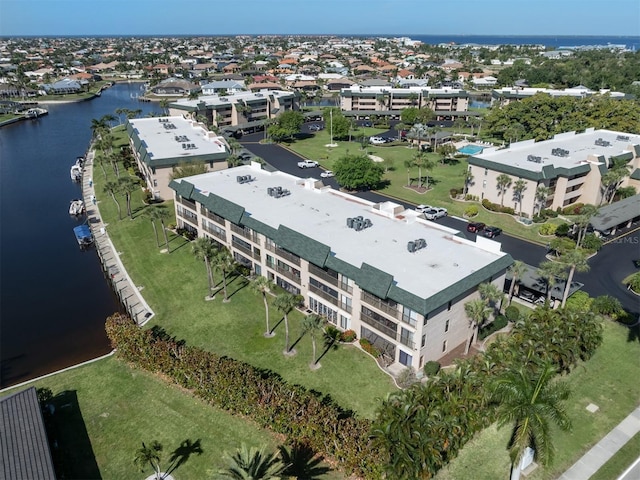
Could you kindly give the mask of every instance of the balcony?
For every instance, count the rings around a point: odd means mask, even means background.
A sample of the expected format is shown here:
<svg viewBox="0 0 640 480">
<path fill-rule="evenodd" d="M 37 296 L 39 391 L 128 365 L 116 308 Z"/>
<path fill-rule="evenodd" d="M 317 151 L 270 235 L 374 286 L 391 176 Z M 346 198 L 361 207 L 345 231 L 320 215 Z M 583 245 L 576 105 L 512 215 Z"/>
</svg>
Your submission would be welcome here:
<svg viewBox="0 0 640 480">
<path fill-rule="evenodd" d="M 203 230 L 226 243 L 226 232 L 222 231 L 219 231 L 209 227 L 205 224 L 203 226 Z"/>
<path fill-rule="evenodd" d="M 248 248 L 240 243 L 232 239 L 232 247 L 252 257 L 253 257 L 253 253 L 251 248 Z"/>
<path fill-rule="evenodd" d="M 309 285 L 309 291 L 315 294 L 328 301 L 334 305 L 336 306 L 340 306 L 338 299 L 332 296 L 325 292 L 321 289 L 313 285 Z"/>
<path fill-rule="evenodd" d="M 275 269 L 276 271 L 284 276 L 289 279 L 292 280 L 298 284 L 300 284 L 301 280 L 299 275 L 296 275 L 296 273 L 288 269 L 278 265 L 275 265 Z"/>
<path fill-rule="evenodd" d="M 177 210 L 178 216 L 188 221 L 192 224 L 197 227 L 198 225 L 198 219 L 197 214 L 190 211 L 182 208 L 178 208 Z"/>
<path fill-rule="evenodd" d="M 249 228 L 242 227 L 235 224 L 231 223 L 231 230 L 236 233 L 254 242 L 255 243 L 259 243 L 258 235 Z"/>
<path fill-rule="evenodd" d="M 312 264 L 309 264 L 309 273 L 310 273 L 319 278 L 337 287 L 339 286 L 338 278 L 334 277 L 329 274 L 324 270 Z"/>
<path fill-rule="evenodd" d="M 361 300 L 368 304 L 389 315 L 397 319 L 399 312 L 397 309 L 397 304 L 394 303 L 393 305 L 389 304 L 374 296 L 362 290 Z"/>
<path fill-rule="evenodd" d="M 360 314 L 360 319 L 365 323 L 373 327 L 380 332 L 395 340 L 397 335 L 396 330 L 389 327 L 383 323 L 369 316 L 362 311 Z"/>
<path fill-rule="evenodd" d="M 300 257 L 285 250 L 277 246 L 270 246 L 268 244 L 266 248 L 282 258 L 300 267 Z"/>
<path fill-rule="evenodd" d="M 414 350 L 415 350 L 416 346 L 415 347 L 415 342 L 411 339 L 400 335 L 398 338 L 398 341 L 402 344 Z"/>
<path fill-rule="evenodd" d="M 204 207 L 201 207 L 201 214 L 207 218 L 222 226 L 226 226 L 225 219 L 222 217 L 210 211 Z"/>
<path fill-rule="evenodd" d="M 352 306 L 342 302 L 338 304 L 339 308 L 349 313 L 352 313 Z"/>
<path fill-rule="evenodd" d="M 182 197 L 179 197 L 179 203 L 185 206 L 194 211 L 197 211 L 196 203 L 192 201 L 186 199 Z"/>
</svg>

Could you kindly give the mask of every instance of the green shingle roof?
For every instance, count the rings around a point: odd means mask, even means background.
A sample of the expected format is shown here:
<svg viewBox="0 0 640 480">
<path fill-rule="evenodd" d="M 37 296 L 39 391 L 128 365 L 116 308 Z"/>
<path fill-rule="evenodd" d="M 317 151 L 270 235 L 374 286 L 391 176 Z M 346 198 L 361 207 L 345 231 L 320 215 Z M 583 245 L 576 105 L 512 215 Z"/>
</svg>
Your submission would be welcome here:
<svg viewBox="0 0 640 480">
<path fill-rule="evenodd" d="M 327 258 L 330 252 L 330 247 L 285 226 L 280 224 L 276 238 L 273 239 L 277 244 L 288 251 L 317 265 L 324 266 Z"/>
<path fill-rule="evenodd" d="M 383 299 L 387 298 L 389 290 L 393 282 L 393 276 L 366 263 L 363 263 L 357 276 L 355 279 L 356 283 L 363 289 Z"/>
<path fill-rule="evenodd" d="M 486 159 L 470 156 L 468 159 L 469 164 L 515 176 L 519 178 L 523 178 L 536 181 L 555 178 L 559 176 L 567 177 L 584 173 L 588 173 L 591 169 L 590 164 L 584 164 L 571 168 L 556 168 L 550 164 L 543 166 L 540 172 L 525 169 L 510 165 L 491 161 Z"/>
</svg>

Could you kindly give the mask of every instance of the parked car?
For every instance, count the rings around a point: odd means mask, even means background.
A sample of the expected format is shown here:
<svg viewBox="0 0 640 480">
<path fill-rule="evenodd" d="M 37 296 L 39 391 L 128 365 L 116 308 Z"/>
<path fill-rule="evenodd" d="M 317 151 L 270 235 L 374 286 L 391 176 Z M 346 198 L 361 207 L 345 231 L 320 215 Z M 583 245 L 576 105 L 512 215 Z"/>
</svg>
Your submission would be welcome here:
<svg viewBox="0 0 640 480">
<path fill-rule="evenodd" d="M 318 167 L 318 163 L 317 161 L 305 160 L 306 161 L 301 161 L 297 163 L 298 167 L 301 168 L 313 168 Z"/>
<path fill-rule="evenodd" d="M 488 238 L 494 238 L 499 235 L 503 231 L 500 228 L 492 226 L 486 226 L 482 231 L 482 235 Z"/>
<path fill-rule="evenodd" d="M 309 131 L 316 132 L 321 130 L 324 128 L 320 125 L 316 124 L 312 124 L 308 126 Z"/>
<path fill-rule="evenodd" d="M 324 171 L 320 174 L 321 178 L 327 178 L 334 177 L 334 172 L 330 170 L 325 170 L 327 171 Z"/>
<path fill-rule="evenodd" d="M 360 124 L 364 127 L 372 127 L 372 123 L 369 121 L 365 121 Z"/>
<path fill-rule="evenodd" d="M 436 207 L 435 209 L 437 213 L 437 218 L 441 218 L 447 216 L 448 214 L 448 212 L 446 208 L 440 207 Z"/>
<path fill-rule="evenodd" d="M 467 231 L 475 233 L 477 233 L 481 231 L 485 228 L 485 224 L 481 222 L 472 222 L 467 225 Z"/>
<path fill-rule="evenodd" d="M 370 136 L 369 142 L 374 145 L 380 145 L 386 143 L 384 138 L 382 137 L 376 136 L 372 136 L 371 138 Z"/>
<path fill-rule="evenodd" d="M 426 219 L 431 220 L 435 220 L 440 217 L 438 217 L 438 211 L 434 208 L 430 208 L 423 212 L 424 215 Z"/>
<path fill-rule="evenodd" d="M 546 300 L 544 296 L 540 296 L 528 290 L 521 290 L 518 296 L 518 297 L 535 304 L 543 304 Z"/>
<path fill-rule="evenodd" d="M 421 204 L 422 205 L 417 205 L 414 210 L 420 213 L 423 213 L 428 210 L 435 208 L 429 205 L 425 205 Z"/>
</svg>

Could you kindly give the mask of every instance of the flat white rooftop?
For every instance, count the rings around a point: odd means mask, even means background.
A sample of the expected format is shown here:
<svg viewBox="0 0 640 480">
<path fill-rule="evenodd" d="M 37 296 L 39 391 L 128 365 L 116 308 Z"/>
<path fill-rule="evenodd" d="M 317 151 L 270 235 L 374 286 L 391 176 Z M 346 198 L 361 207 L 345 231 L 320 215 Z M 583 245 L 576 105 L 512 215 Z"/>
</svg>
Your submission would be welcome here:
<svg viewBox="0 0 640 480">
<path fill-rule="evenodd" d="M 605 160 L 612 156 L 616 156 L 631 151 L 632 146 L 640 144 L 640 135 L 604 130 L 587 129 L 584 133 L 577 134 L 573 132 L 558 134 L 553 139 L 537 142 L 530 140 L 514 143 L 504 149 L 485 149 L 482 154 L 474 155 L 475 158 L 483 159 L 500 164 L 513 166 L 534 172 L 541 172 L 543 167 L 551 164 L 556 168 L 573 168 L 583 164 L 588 160 L 596 161 L 597 157 L 604 157 Z"/>
<path fill-rule="evenodd" d="M 457 231 L 420 218 L 415 211 L 404 210 L 401 206 L 391 202 L 385 202 L 376 209 L 372 203 L 324 186 L 319 180 L 303 179 L 280 172 L 269 172 L 259 169 L 259 165 L 255 164 L 176 180 L 190 183 L 203 194 L 213 193 L 245 208 L 245 212 L 256 220 L 277 229 L 281 224 L 330 247 L 332 255 L 356 267 L 366 263 L 393 276 L 398 287 L 422 298 L 428 298 L 507 254 L 500 252 L 500 243 L 479 237 L 478 243 L 456 236 Z M 347 218 L 359 217 L 370 220 L 372 227 L 357 231 L 347 226 Z M 426 240 L 427 247 L 412 253 L 407 250 L 407 243 L 421 238 Z M 268 187 L 279 187 L 291 191 L 290 195 L 274 198 L 268 194 Z M 241 184 L 237 182 L 237 175 L 252 175 L 253 181 Z"/>
<path fill-rule="evenodd" d="M 262 90 L 257 92 L 236 92 L 236 93 L 224 96 L 214 95 L 208 95 L 200 96 L 196 99 L 180 99 L 173 102 L 171 104 L 186 106 L 195 108 L 198 104 L 203 102 L 207 105 L 217 106 L 222 105 L 231 105 L 240 101 L 248 102 L 262 100 L 266 100 L 267 96 L 271 95 L 278 98 L 283 97 L 293 97 L 294 93 L 289 91 L 275 90 Z"/>
<path fill-rule="evenodd" d="M 212 154 L 220 154 L 226 152 L 225 142 L 213 132 L 209 131 L 198 123 L 194 121 L 185 119 L 181 116 L 173 116 L 169 117 L 158 117 L 128 120 L 137 132 L 138 138 L 145 143 L 149 157 L 153 160 L 170 159 L 182 157 L 186 158 Z"/>
<path fill-rule="evenodd" d="M 450 88 L 448 87 L 436 88 L 425 86 L 415 86 L 400 88 L 396 88 L 385 86 L 379 86 L 361 87 L 357 85 L 354 85 L 348 88 L 343 88 L 342 92 L 360 93 L 369 94 L 379 94 L 387 92 L 392 92 L 395 94 L 409 94 L 413 93 L 418 94 L 424 91 L 437 95 L 438 94 L 467 93 L 462 89 Z"/>
</svg>

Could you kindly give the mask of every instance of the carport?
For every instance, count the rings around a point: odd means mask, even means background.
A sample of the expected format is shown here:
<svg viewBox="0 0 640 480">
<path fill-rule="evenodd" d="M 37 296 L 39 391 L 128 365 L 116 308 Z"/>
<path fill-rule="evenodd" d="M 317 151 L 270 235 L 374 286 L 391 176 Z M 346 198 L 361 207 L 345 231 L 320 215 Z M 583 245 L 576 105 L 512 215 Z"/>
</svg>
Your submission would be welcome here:
<svg viewBox="0 0 640 480">
<path fill-rule="evenodd" d="M 519 279 L 515 289 L 514 296 L 526 302 L 533 303 L 543 303 L 547 296 L 548 284 L 538 273 L 538 268 L 525 264 L 525 270 Z M 552 301 L 552 305 L 562 300 L 567 280 L 556 277 L 555 283 L 550 289 L 550 296 Z M 569 293 L 569 297 L 585 285 L 576 281 L 572 281 Z M 509 291 L 512 279 L 511 273 L 507 270 L 505 282 L 505 292 Z"/>
<path fill-rule="evenodd" d="M 619 228 L 627 228 L 640 219 L 640 194 L 624 199 L 609 205 L 606 205 L 599 208 L 598 214 L 591 219 L 590 223 L 594 230 L 598 232 L 602 235 L 614 235 Z"/>
</svg>

